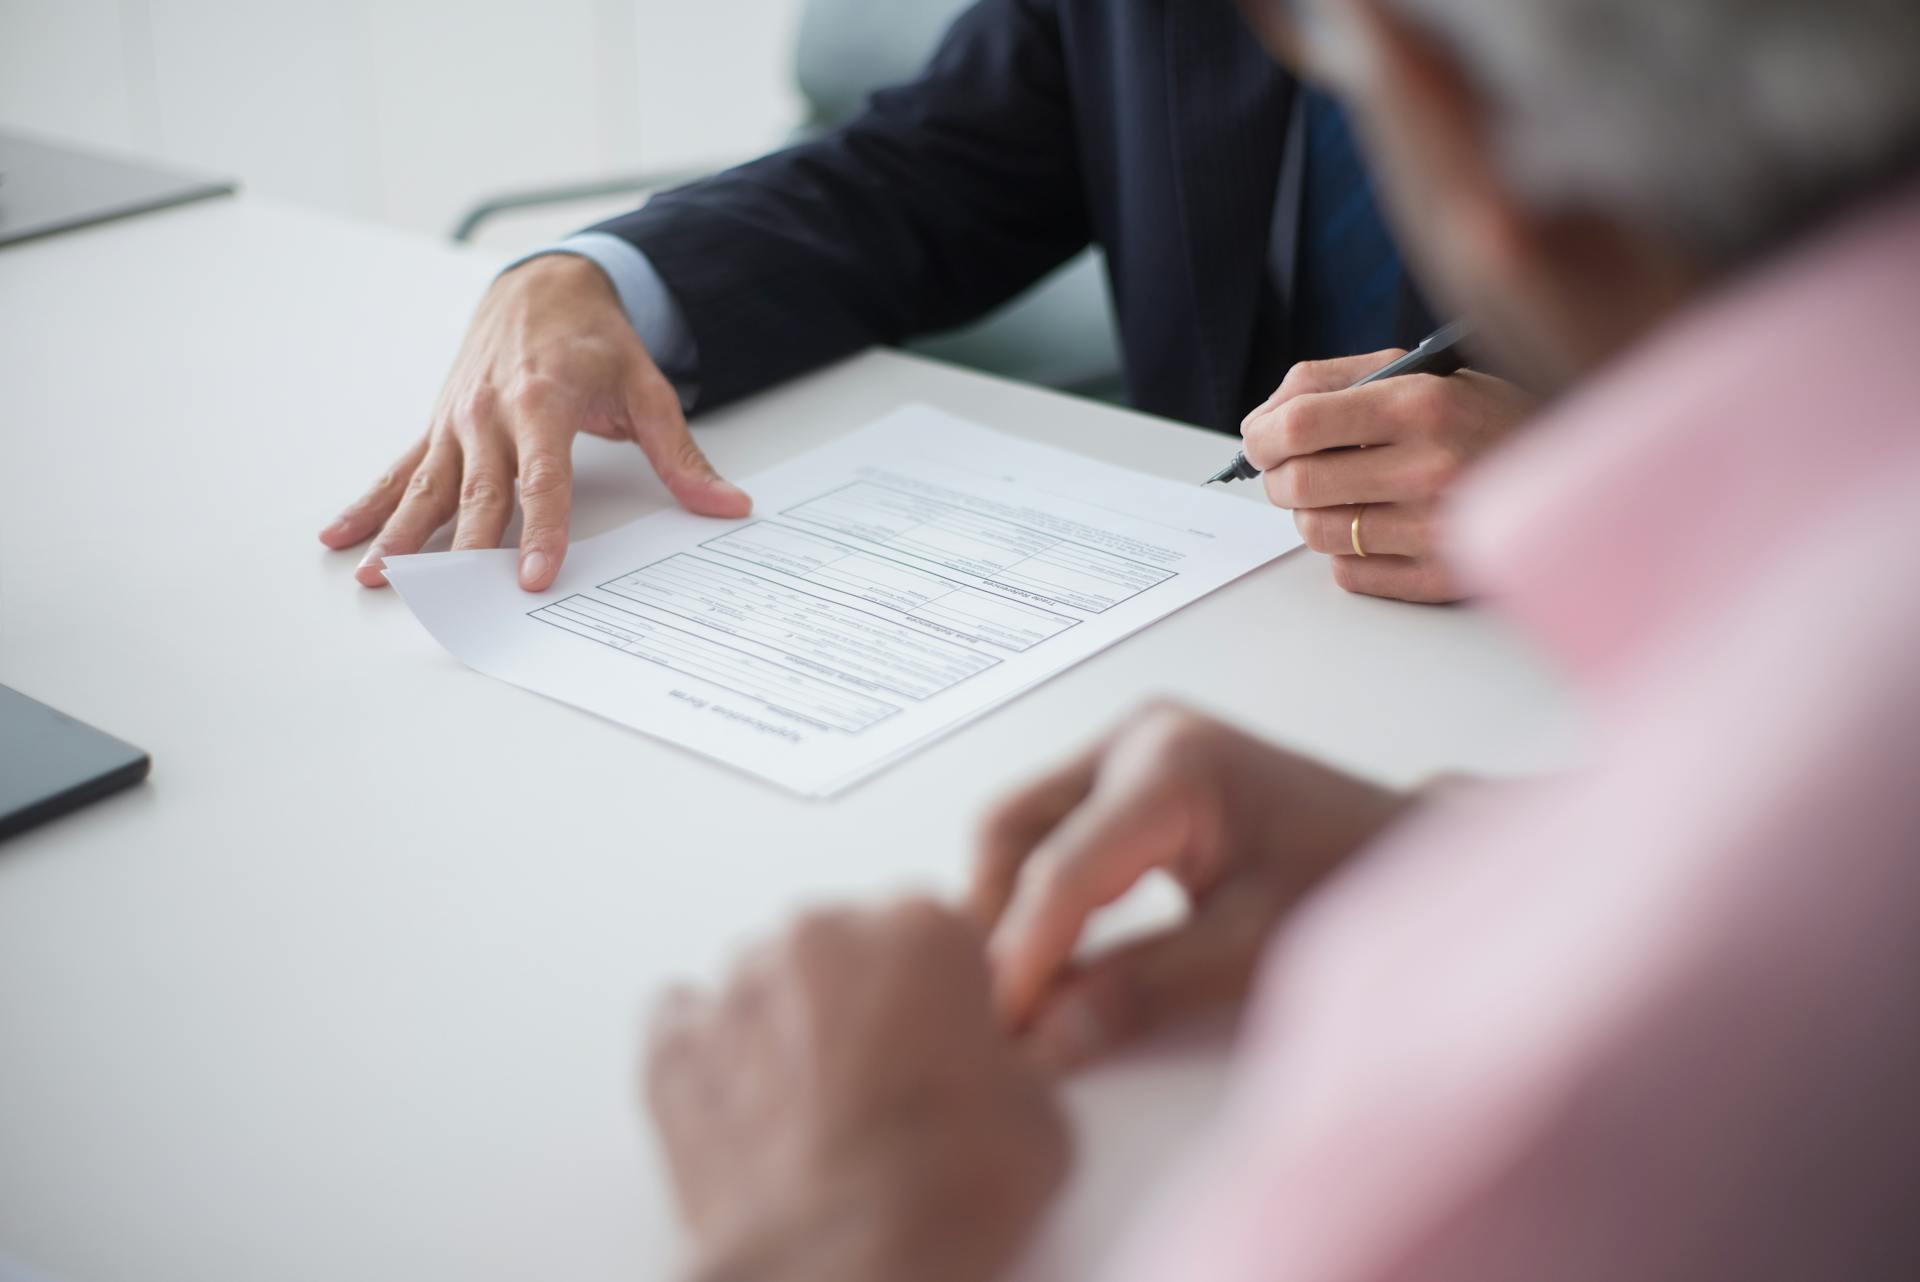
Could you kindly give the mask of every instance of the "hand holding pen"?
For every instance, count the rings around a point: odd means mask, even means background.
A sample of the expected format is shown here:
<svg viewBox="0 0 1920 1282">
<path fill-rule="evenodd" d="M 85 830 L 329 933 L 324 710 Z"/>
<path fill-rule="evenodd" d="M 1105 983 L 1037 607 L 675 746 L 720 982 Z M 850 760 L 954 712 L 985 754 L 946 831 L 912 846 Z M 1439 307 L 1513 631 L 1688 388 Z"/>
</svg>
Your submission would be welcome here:
<svg viewBox="0 0 1920 1282">
<path fill-rule="evenodd" d="M 1417 375 L 1449 376 L 1464 366 L 1462 347 L 1470 336 L 1470 328 L 1464 321 L 1456 321 L 1436 331 L 1411 351 L 1353 383 L 1348 390 L 1355 390 L 1395 377 Z M 1202 484 L 1230 483 L 1236 480 L 1249 480 L 1261 475 L 1262 469 L 1255 467 L 1244 451 L 1236 454 L 1232 461 Z"/>
<path fill-rule="evenodd" d="M 1445 327 L 1411 354 L 1387 353 L 1297 365 L 1273 398 L 1250 413 L 1241 427 L 1245 453 L 1208 482 L 1258 478 L 1271 502 L 1294 511 L 1298 528 L 1310 548 L 1333 557 L 1334 579 L 1348 591 L 1429 603 L 1457 600 L 1465 593 L 1443 553 L 1441 505 L 1458 474 L 1533 412 L 1534 398 L 1512 384 L 1462 366 L 1465 325 Z"/>
</svg>

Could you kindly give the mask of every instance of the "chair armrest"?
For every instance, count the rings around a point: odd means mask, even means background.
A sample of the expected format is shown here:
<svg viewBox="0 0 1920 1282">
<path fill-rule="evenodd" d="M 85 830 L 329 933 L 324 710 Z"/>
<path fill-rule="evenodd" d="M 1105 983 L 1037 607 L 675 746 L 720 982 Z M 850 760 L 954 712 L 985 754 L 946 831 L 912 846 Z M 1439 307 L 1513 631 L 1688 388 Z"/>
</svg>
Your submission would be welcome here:
<svg viewBox="0 0 1920 1282">
<path fill-rule="evenodd" d="M 710 175 L 725 165 L 711 165 L 698 168 L 658 171 L 506 192 L 486 197 L 469 208 L 451 232 L 451 240 L 460 243 L 468 242 L 485 222 L 503 213 L 629 193 L 648 193 L 682 185 Z"/>
</svg>

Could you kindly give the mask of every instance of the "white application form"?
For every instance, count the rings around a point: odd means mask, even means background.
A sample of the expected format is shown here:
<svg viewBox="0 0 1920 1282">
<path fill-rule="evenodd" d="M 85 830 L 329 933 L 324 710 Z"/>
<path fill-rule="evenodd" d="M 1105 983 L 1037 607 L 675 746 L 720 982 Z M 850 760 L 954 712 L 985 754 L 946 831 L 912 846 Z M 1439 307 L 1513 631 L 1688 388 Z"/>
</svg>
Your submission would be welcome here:
<svg viewBox="0 0 1920 1282">
<path fill-rule="evenodd" d="M 532 597 L 518 589 L 512 549 L 389 558 L 388 578 L 435 639 L 476 670 L 601 715 L 808 795 L 828 796 L 1300 544 L 1292 519 L 1278 510 L 1017 439 L 930 408 L 916 405 L 747 480 L 756 513 L 726 522 L 669 510 L 574 545 L 552 591 Z"/>
</svg>

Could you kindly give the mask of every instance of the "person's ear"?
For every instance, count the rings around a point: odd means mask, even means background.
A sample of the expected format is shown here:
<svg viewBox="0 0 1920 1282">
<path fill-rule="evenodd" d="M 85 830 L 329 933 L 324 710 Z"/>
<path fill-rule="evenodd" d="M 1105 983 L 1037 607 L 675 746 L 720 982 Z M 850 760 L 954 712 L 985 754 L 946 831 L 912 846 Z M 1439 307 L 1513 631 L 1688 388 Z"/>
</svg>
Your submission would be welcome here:
<svg viewBox="0 0 1920 1282">
<path fill-rule="evenodd" d="M 1524 372 L 1542 388 L 1560 385 L 1570 376 L 1560 283 L 1564 228 L 1538 218 L 1512 187 L 1501 167 L 1492 109 L 1447 43 L 1377 0 L 1353 0 L 1342 6 L 1346 41 L 1315 50 L 1315 66 L 1342 89 L 1354 110 L 1403 247 L 1431 296 L 1450 310 L 1473 315 L 1484 329 L 1483 345 L 1508 368 Z"/>
<path fill-rule="evenodd" d="M 1307 73 L 1327 82 L 1349 103 L 1400 241 L 1429 297 L 1451 311 L 1473 317 L 1484 333 L 1477 345 L 1542 391 L 1561 386 L 1609 355 L 1700 284 L 1698 271 L 1671 248 L 1591 209 L 1544 207 L 1515 188 L 1501 154 L 1497 112 L 1445 40 L 1381 0 L 1320 0 L 1321 20 L 1309 28 Z"/>
<path fill-rule="evenodd" d="M 1541 249 L 1529 212 L 1515 197 L 1500 172 L 1487 104 L 1452 51 L 1425 29 L 1407 22 L 1375 0 L 1352 0 L 1349 21 L 1356 26 L 1346 52 L 1323 67 L 1326 74 L 1355 87 L 1361 122 L 1390 198 L 1400 205 L 1401 223 L 1417 242 L 1428 238 L 1421 228 L 1432 226 L 1451 261 L 1470 261 L 1477 271 L 1505 276 L 1526 271 Z M 1430 265 L 1444 274 L 1445 262 Z"/>
</svg>

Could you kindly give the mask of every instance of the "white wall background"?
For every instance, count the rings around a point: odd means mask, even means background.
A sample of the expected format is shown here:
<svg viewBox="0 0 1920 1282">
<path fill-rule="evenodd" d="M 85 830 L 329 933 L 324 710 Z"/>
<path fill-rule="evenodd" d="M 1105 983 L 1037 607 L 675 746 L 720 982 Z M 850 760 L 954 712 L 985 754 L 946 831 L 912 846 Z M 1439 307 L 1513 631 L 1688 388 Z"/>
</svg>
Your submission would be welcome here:
<svg viewBox="0 0 1920 1282">
<path fill-rule="evenodd" d="M 740 158 L 776 142 L 800 117 L 790 67 L 799 0 L 0 0 L 0 127 L 178 162 L 237 177 L 252 191 L 439 235 L 477 198 L 503 189 Z M 505 248 L 584 220 L 578 208 L 495 227 L 490 241 Z"/>
</svg>

